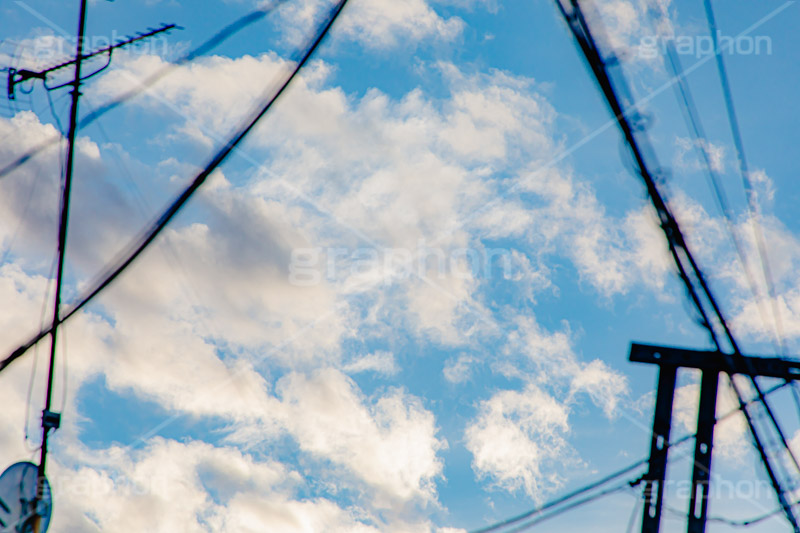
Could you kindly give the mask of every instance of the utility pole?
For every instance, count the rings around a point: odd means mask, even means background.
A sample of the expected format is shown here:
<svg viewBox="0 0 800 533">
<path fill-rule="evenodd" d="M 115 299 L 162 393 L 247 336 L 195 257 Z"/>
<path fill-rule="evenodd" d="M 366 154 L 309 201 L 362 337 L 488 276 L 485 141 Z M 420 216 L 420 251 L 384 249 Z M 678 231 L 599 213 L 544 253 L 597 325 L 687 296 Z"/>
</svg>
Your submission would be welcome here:
<svg viewBox="0 0 800 533">
<path fill-rule="evenodd" d="M 733 368 L 719 351 L 700 351 L 633 343 L 631 347 L 629 361 L 659 365 L 659 373 L 648 471 L 643 478 L 644 484 L 644 508 L 642 518 L 642 533 L 658 533 L 661 521 L 669 446 L 669 437 L 677 369 L 682 368 L 694 368 L 702 371 L 691 490 L 689 503 L 687 533 L 704 533 L 707 519 L 708 502 L 719 373 L 726 372 L 731 378 L 735 374 L 776 378 L 792 381 L 800 378 L 800 362 L 786 359 L 742 356 L 735 358 Z M 780 504 L 795 533 L 799 532 L 796 503 L 786 500 L 792 496 L 794 488 L 786 477 L 780 480 L 778 470 L 770 467 L 767 471 Z M 757 403 L 767 401 L 762 396 Z M 781 461 L 773 461 L 774 466 Z"/>
<path fill-rule="evenodd" d="M 30 79 L 39 79 L 43 81 L 46 90 L 52 90 L 62 87 L 71 86 L 71 104 L 67 137 L 67 154 L 60 200 L 60 212 L 58 234 L 58 253 L 52 326 L 50 333 L 50 352 L 45 401 L 41 422 L 42 434 L 39 463 L 37 467 L 37 479 L 35 495 L 17 519 L 19 530 L 32 531 L 36 533 L 43 533 L 42 528 L 43 517 L 50 515 L 50 489 L 46 477 L 46 465 L 50 432 L 60 426 L 61 414 L 52 410 L 52 399 L 58 328 L 61 322 L 60 314 L 66 252 L 71 190 L 74 171 L 75 142 L 78 126 L 78 118 L 80 91 L 82 81 L 102 71 L 110 64 L 113 50 L 178 27 L 174 24 L 164 24 L 159 27 L 85 54 L 84 49 L 87 12 L 87 0 L 81 0 L 78 25 L 75 58 L 40 71 L 9 69 L 7 84 L 7 97 L 14 100 L 15 85 Z M 73 65 L 74 69 L 72 81 L 53 87 L 47 87 L 47 77 L 49 73 Z M 106 65 L 86 76 L 81 77 L 82 61 L 102 54 L 109 54 Z M 26 523 L 33 528 L 24 529 Z M 47 519 L 44 529 L 50 524 Z"/>
</svg>

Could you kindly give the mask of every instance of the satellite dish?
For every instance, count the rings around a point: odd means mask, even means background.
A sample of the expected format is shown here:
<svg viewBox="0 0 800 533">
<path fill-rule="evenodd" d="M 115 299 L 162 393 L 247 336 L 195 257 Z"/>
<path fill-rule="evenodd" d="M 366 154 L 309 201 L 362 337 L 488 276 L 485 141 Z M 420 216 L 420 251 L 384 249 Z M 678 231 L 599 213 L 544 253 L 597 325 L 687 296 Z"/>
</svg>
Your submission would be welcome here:
<svg viewBox="0 0 800 533">
<path fill-rule="evenodd" d="M 52 505 L 52 496 L 49 483 L 45 477 L 41 498 L 34 509 L 33 504 L 36 494 L 38 468 L 35 464 L 28 462 L 19 462 L 7 468 L 0 476 L 0 533 L 34 533 L 34 519 L 37 514 L 40 518 L 38 533 L 45 533 L 49 527 Z"/>
</svg>

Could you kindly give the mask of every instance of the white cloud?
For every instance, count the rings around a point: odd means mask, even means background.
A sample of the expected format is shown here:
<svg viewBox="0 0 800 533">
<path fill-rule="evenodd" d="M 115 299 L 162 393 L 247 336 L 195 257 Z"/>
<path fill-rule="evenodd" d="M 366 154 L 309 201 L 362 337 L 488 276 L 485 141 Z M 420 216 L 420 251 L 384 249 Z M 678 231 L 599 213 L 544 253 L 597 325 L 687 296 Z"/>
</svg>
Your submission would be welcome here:
<svg viewBox="0 0 800 533">
<path fill-rule="evenodd" d="M 583 391 L 590 395 L 594 403 L 602 408 L 607 417 L 611 417 L 615 415 L 620 398 L 628 389 L 626 377 L 612 370 L 602 361 L 595 359 L 582 367 L 572 380 L 571 387 L 573 392 Z"/>
<path fill-rule="evenodd" d="M 464 22 L 456 17 L 445 18 L 438 14 L 426 0 L 410 0 L 402 2 L 396 2 L 389 0 L 351 0 L 343 11 L 332 35 L 342 35 L 370 48 L 387 49 L 401 45 L 416 44 L 424 40 L 433 40 L 450 41 L 459 36 L 464 27 Z M 284 5 L 280 10 L 284 30 L 288 30 L 289 39 L 294 42 L 300 42 L 301 37 L 309 33 L 313 23 L 320 19 L 322 11 L 326 12 L 333 3 L 328 0 L 305 0 Z"/>
<path fill-rule="evenodd" d="M 614 417 L 620 400 L 628 394 L 628 386 L 626 378 L 619 372 L 611 369 L 598 358 L 586 363 L 580 360 L 572 346 L 572 334 L 565 323 L 563 330 L 552 332 L 547 330 L 539 324 L 534 317 L 518 316 L 516 320 L 515 329 L 507 335 L 507 343 L 503 351 L 504 355 L 513 362 L 512 370 L 514 377 L 526 377 L 541 386 L 557 387 L 561 385 L 567 385 L 572 395 L 579 393 L 586 393 L 595 405 L 601 408 L 607 416 Z"/>
<path fill-rule="evenodd" d="M 419 400 L 398 390 L 381 397 L 373 405 L 367 405 L 353 382 L 340 372 L 330 369 L 309 377 L 293 374 L 282 379 L 277 387 L 283 403 L 284 415 L 283 422 L 303 451 L 343 466 L 372 488 L 375 506 L 386 507 L 413 500 L 432 501 L 436 498 L 434 480 L 441 476 L 443 464 L 436 454 L 447 444 L 436 437 L 436 428 L 433 415 L 423 407 Z"/>
<path fill-rule="evenodd" d="M 461 354 L 455 359 L 451 359 L 446 362 L 443 371 L 444 378 L 451 383 L 457 384 L 466 382 L 471 378 L 472 372 L 472 368 L 478 361 L 476 357 L 465 354 Z"/>
<path fill-rule="evenodd" d="M 644 205 L 640 210 L 629 212 L 624 221 L 624 231 L 635 252 L 631 257 L 644 282 L 657 290 L 657 294 L 663 294 L 664 283 L 674 267 L 666 240 L 660 227 L 653 208 L 649 205 Z"/>
<path fill-rule="evenodd" d="M 394 356 L 391 352 L 383 351 L 376 351 L 354 360 L 343 367 L 343 370 L 348 373 L 357 373 L 370 371 L 388 376 L 396 374 L 399 370 L 395 360 Z"/>
<path fill-rule="evenodd" d="M 196 441 L 185 443 L 155 438 L 143 450 L 129 451 L 114 447 L 102 450 L 71 449 L 81 466 L 73 468 L 51 461 L 51 480 L 57 495 L 56 516 L 51 531 L 87 532 L 101 530 L 113 530 L 121 533 L 146 531 L 227 532 L 253 531 L 306 532 L 323 530 L 341 532 L 374 532 L 378 530 L 359 521 L 357 513 L 323 498 L 295 499 L 294 492 L 304 484 L 298 474 L 273 461 L 259 462 L 231 447 L 216 447 Z"/>
<path fill-rule="evenodd" d="M 676 149 L 673 161 L 673 166 L 680 169 L 697 170 L 705 169 L 705 159 L 696 152 L 700 150 L 704 151 L 709 162 L 712 170 L 717 173 L 721 173 L 725 172 L 726 164 L 726 146 L 715 144 L 709 141 L 701 139 L 694 141 L 688 138 L 678 137 L 675 140 Z"/>
<path fill-rule="evenodd" d="M 398 370 L 392 356 L 381 352 L 342 362 L 345 339 L 402 333 L 434 344 L 463 345 L 500 330 L 480 291 L 491 280 L 459 267 L 443 273 L 426 270 L 428 284 L 414 276 L 352 275 L 348 271 L 311 287 L 296 287 L 287 276 L 292 249 L 313 247 L 374 245 L 416 251 L 420 242 L 439 248 L 450 258 L 456 250 L 484 250 L 482 239 L 527 238 L 512 254 L 514 270 L 503 280 L 533 292 L 550 286 L 541 258 L 566 244 L 582 277 L 605 296 L 625 291 L 633 278 L 619 225 L 610 236 L 599 229 L 610 221 L 591 189 L 567 172 L 519 173 L 523 162 L 548 159 L 558 146 L 552 141 L 555 113 L 532 80 L 497 72 L 469 76 L 447 63 L 435 66 L 450 96 L 440 99 L 427 98 L 419 89 L 395 99 L 373 88 L 359 99 L 327 84 L 330 67 L 319 62 L 289 91 L 267 123 L 254 132 L 249 155 L 262 166 L 245 184 L 240 176 L 219 174 L 192 205 L 193 209 L 101 299 L 102 304 L 69 339 L 84 355 L 77 364 L 79 378 L 102 374 L 111 390 L 155 401 L 171 412 L 221 420 L 236 429 L 227 442 L 260 449 L 288 435 L 296 444 L 301 462 L 311 461 L 320 477 L 337 476 L 337 486 L 359 492 L 363 509 L 388 508 L 398 517 L 405 506 L 436 504 L 436 482 L 442 479 L 444 438 L 439 437 L 435 418 L 420 400 L 400 390 L 379 391 L 368 399 L 344 373 L 370 370 L 390 375 Z M 571 392 L 567 402 L 584 393 L 611 417 L 625 388 L 624 379 L 597 360 L 581 363 L 572 351 L 570 329 L 549 333 L 533 321 L 519 323 L 508 347 L 525 354 L 527 364 L 552 370 L 548 383 L 529 383 L 522 392 L 507 391 L 482 404 L 482 414 L 468 431 L 477 469 L 505 488 L 521 488 L 536 494 L 556 484 L 545 466 L 553 457 L 545 444 L 566 447 L 568 408 L 543 391 L 552 383 Z M 287 64 L 272 54 L 256 57 L 210 58 L 177 70 L 152 92 L 183 115 L 166 125 L 172 133 L 192 128 L 206 145 L 244 116 L 263 86 Z M 163 64 L 159 58 L 142 56 L 115 63 L 122 68 L 93 85 L 94 96 L 110 94 Z M 130 229 L 126 210 L 110 208 L 96 217 L 106 237 L 84 270 L 116 250 Z M 507 173 L 543 203 L 527 212 L 518 197 L 497 201 L 492 209 L 480 211 L 501 190 L 494 173 Z M 286 527 L 315 528 L 317 512 L 350 525 L 342 511 L 322 501 L 308 512 L 308 523 L 297 517 L 309 503 L 287 504 Z M 241 494 L 227 503 L 244 520 L 260 521 L 257 500 Z M 86 144 L 84 157 L 100 175 L 105 148 Z M 464 358 L 444 370 L 450 381 L 468 380 Z M 507 448 L 487 448 L 494 429 L 513 439 Z M 195 509 L 210 497 L 192 488 L 190 507 Z M 209 517 L 233 528 L 255 527 L 229 518 Z M 164 112 L 145 97 L 136 104 L 146 112 Z M 175 479 L 192 474 L 193 463 L 184 463 Z M 184 163 L 168 160 L 162 170 L 170 172 Z M 25 132 L 48 129 L 31 121 Z M 175 140 L 165 135 L 157 140 L 170 147 Z M 512 454 L 520 449 L 528 454 L 518 461 Z M 335 367 L 313 373 L 309 367 Z M 485 412 L 502 414 L 496 422 Z M 6 127 L 9 136 L 21 126 Z"/>
<path fill-rule="evenodd" d="M 553 466 L 569 462 L 570 449 L 565 437 L 569 431 L 568 418 L 568 409 L 534 385 L 530 384 L 522 391 L 502 391 L 495 394 L 491 399 L 481 402 L 478 418 L 466 430 L 466 446 L 473 455 L 473 467 L 479 475 L 489 477 L 500 487 L 507 490 L 524 489 L 529 496 L 538 500 L 548 491 L 558 487 L 561 480 Z"/>
<path fill-rule="evenodd" d="M 670 12 L 672 0 L 596 0 L 582 5 L 590 26 L 600 43 L 605 55 L 613 54 L 624 60 L 638 61 L 654 59 L 654 55 L 649 48 L 650 40 L 671 38 L 675 32 Z"/>
</svg>

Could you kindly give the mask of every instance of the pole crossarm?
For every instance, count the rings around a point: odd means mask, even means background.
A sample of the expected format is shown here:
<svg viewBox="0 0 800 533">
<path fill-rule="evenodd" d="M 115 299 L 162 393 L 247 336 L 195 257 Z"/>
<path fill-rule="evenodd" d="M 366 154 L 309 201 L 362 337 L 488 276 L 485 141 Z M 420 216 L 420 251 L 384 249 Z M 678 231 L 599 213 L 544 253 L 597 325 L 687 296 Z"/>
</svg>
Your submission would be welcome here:
<svg viewBox="0 0 800 533">
<path fill-rule="evenodd" d="M 8 72 L 7 93 L 8 99 L 13 100 L 15 97 L 15 86 L 30 79 L 37 79 L 46 80 L 47 74 L 55 71 L 75 64 L 80 60 L 85 60 L 100 55 L 108 53 L 110 56 L 114 49 L 130 45 L 142 40 L 173 29 L 182 29 L 175 24 L 163 24 L 157 28 L 145 32 L 141 32 L 134 36 L 105 47 L 100 48 L 91 52 L 53 66 L 39 71 L 34 71 L 26 69 L 16 69 L 10 68 Z M 70 85 L 74 82 L 71 81 L 61 86 Z"/>
<path fill-rule="evenodd" d="M 681 367 L 730 373 L 733 365 L 733 374 L 739 374 L 778 378 L 788 380 L 800 379 L 800 361 L 779 358 L 748 356 L 741 355 L 725 361 L 722 354 L 718 351 L 706 351 L 632 343 L 629 359 L 632 362 L 671 365 Z"/>
</svg>

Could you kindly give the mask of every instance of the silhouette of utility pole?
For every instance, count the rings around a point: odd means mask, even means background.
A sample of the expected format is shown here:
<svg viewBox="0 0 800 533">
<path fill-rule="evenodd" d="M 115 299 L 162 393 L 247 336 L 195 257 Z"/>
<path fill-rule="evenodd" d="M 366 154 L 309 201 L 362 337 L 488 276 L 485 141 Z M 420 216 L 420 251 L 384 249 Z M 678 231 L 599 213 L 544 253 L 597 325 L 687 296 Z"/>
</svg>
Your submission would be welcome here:
<svg viewBox="0 0 800 533">
<path fill-rule="evenodd" d="M 81 82 L 97 74 L 109 66 L 111 62 L 113 50 L 126 46 L 177 27 L 175 24 L 163 24 L 159 27 L 85 54 L 84 49 L 87 4 L 87 0 L 81 0 L 75 58 L 40 71 L 8 69 L 7 94 L 9 99 L 15 99 L 15 86 L 27 80 L 36 79 L 42 80 L 46 90 L 52 90 L 68 86 L 72 87 L 70 117 L 67 139 L 67 156 L 61 198 L 58 240 L 58 256 L 55 293 L 53 309 L 53 326 L 50 334 L 51 340 L 45 406 L 42 412 L 42 439 L 38 469 L 37 490 L 24 519 L 35 533 L 40 533 L 42 518 L 48 510 L 41 509 L 41 505 L 49 501 L 50 495 L 46 493 L 46 462 L 48 450 L 48 438 L 51 430 L 56 430 L 60 425 L 61 414 L 51 410 L 57 331 L 60 321 L 61 298 L 69 214 L 70 194 L 73 175 L 76 131 Z M 47 78 L 50 73 L 74 64 L 74 75 L 72 81 L 51 87 L 47 85 Z M 82 62 L 87 59 L 107 53 L 107 64 L 82 78 L 81 72 Z M 25 526 L 19 530 L 30 531 Z"/>
<path fill-rule="evenodd" d="M 719 375 L 722 372 L 783 379 L 789 381 L 800 378 L 800 362 L 785 359 L 742 356 L 729 357 L 717 351 L 700 351 L 632 343 L 630 352 L 629 361 L 659 365 L 659 371 L 648 472 L 644 476 L 644 507 L 641 533 L 659 533 L 662 510 L 676 377 L 678 368 L 698 368 L 702 373 L 692 479 L 688 516 L 688 533 L 703 533 L 706 526 L 713 443 Z M 772 470 L 768 470 L 781 506 L 789 517 L 795 532 L 798 528 L 793 512 L 794 503 L 789 504 L 786 499 L 793 489 L 781 485 Z M 765 402 L 765 398 L 761 395 L 754 403 Z"/>
</svg>

